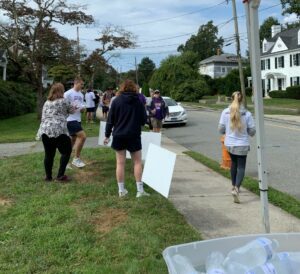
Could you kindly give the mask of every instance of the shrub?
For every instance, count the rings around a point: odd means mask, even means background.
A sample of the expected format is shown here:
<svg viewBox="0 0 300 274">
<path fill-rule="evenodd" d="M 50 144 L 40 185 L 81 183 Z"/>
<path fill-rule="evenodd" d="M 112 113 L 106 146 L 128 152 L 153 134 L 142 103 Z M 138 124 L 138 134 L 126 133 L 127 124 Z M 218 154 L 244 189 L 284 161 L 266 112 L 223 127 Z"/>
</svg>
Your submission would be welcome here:
<svg viewBox="0 0 300 274">
<path fill-rule="evenodd" d="M 252 88 L 250 87 L 246 87 L 245 90 L 246 96 L 252 96 Z"/>
<path fill-rule="evenodd" d="M 272 98 L 288 98 L 287 92 L 286 91 L 278 90 L 274 90 L 269 92 L 269 96 Z"/>
<path fill-rule="evenodd" d="M 8 118 L 32 112 L 35 110 L 36 104 L 36 97 L 34 92 L 31 86 L 24 84 L 6 81 L 0 81 L 0 119 Z"/>
<path fill-rule="evenodd" d="M 288 87 L 286 90 L 286 91 L 288 98 L 300 100 L 300 86 L 290 86 L 292 87 Z"/>
</svg>

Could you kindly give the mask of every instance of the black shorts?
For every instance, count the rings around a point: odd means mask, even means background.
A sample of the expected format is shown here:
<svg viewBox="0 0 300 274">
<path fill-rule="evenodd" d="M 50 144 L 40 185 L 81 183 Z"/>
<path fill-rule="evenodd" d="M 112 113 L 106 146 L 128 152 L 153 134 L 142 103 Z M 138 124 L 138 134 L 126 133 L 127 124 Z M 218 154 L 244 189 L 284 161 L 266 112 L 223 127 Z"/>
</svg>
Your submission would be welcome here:
<svg viewBox="0 0 300 274">
<path fill-rule="evenodd" d="M 89 112 L 94 112 L 95 110 L 95 108 L 93 107 L 91 108 L 86 108 L 86 111 Z"/>
<path fill-rule="evenodd" d="M 107 113 L 109 111 L 109 107 L 107 106 L 102 106 L 102 111 L 103 113 Z"/>
<path fill-rule="evenodd" d="M 138 151 L 142 149 L 141 138 L 140 136 L 130 137 L 126 137 L 114 136 L 113 138 L 111 147 L 115 150 L 118 151 L 123 150 L 127 150 L 130 152 L 134 152 Z"/>
<path fill-rule="evenodd" d="M 70 135 L 73 136 L 75 136 L 78 132 L 83 131 L 83 129 L 81 125 L 81 122 L 75 121 L 68 121 L 67 123 L 67 127 Z"/>
</svg>

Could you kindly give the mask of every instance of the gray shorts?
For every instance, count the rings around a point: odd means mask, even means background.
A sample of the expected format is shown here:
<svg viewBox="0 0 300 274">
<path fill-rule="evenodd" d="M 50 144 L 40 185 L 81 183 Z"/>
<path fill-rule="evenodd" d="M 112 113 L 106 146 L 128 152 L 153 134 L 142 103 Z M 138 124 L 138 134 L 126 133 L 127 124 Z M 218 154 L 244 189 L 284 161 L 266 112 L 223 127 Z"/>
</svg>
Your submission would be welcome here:
<svg viewBox="0 0 300 274">
<path fill-rule="evenodd" d="M 151 123 L 153 128 L 162 128 L 162 120 L 157 119 L 152 117 L 151 119 Z"/>
</svg>

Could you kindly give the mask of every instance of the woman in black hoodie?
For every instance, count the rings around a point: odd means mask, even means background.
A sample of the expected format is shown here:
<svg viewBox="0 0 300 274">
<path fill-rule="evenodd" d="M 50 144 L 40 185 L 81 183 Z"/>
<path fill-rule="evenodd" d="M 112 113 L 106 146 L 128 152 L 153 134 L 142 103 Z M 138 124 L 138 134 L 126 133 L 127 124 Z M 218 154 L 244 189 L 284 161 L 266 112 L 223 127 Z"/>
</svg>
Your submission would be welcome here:
<svg viewBox="0 0 300 274">
<path fill-rule="evenodd" d="M 125 197 L 128 193 L 124 186 L 126 155 L 126 149 L 130 152 L 132 160 L 134 164 L 134 175 L 136 180 L 137 190 L 136 197 L 149 196 L 149 194 L 144 191 L 142 181 L 141 183 L 142 171 L 142 166 L 141 151 L 142 147 L 141 142 L 141 128 L 146 122 L 147 118 L 145 108 L 139 99 L 137 87 L 133 81 L 127 80 L 120 86 L 120 95 L 113 101 L 108 117 L 106 127 L 104 144 L 108 144 L 111 133 L 113 136 L 112 147 L 116 152 L 116 174 L 119 190 L 119 197 Z"/>
</svg>

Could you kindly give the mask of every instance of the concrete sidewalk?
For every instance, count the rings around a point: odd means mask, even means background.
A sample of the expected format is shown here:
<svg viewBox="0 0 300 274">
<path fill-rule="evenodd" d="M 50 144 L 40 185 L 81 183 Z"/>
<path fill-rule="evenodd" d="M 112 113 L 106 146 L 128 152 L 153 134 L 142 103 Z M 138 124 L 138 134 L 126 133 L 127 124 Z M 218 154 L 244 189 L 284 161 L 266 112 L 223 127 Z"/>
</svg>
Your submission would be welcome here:
<svg viewBox="0 0 300 274">
<path fill-rule="evenodd" d="M 265 233 L 262 222 L 261 205 L 260 198 L 256 195 L 242 188 L 240 196 L 241 204 L 237 204 L 233 203 L 233 198 L 231 194 L 231 181 L 215 172 L 181 152 L 188 150 L 170 139 L 163 137 L 162 146 L 167 149 L 176 153 L 177 157 L 169 198 L 178 210 L 186 217 L 187 221 L 199 231 L 205 239 L 246 234 Z M 277 207 L 269 204 L 269 209 L 271 233 L 290 232 L 300 232 L 300 219 L 296 218 Z"/>
</svg>

